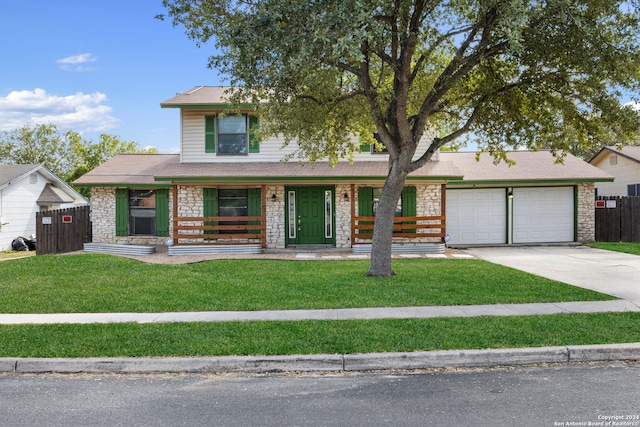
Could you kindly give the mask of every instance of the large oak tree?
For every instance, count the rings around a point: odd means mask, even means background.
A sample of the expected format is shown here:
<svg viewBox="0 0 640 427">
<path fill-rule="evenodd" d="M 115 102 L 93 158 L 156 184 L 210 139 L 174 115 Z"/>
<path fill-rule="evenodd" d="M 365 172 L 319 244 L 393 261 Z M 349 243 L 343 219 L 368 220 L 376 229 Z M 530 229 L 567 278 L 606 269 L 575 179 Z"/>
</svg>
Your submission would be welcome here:
<svg viewBox="0 0 640 427">
<path fill-rule="evenodd" d="M 278 133 L 299 144 L 298 153 L 312 161 L 324 159 L 335 162 L 358 150 L 353 134 L 368 136 L 376 131 L 389 152 L 389 170 L 377 210 L 369 275 L 380 276 L 392 275 L 391 250 L 394 211 L 408 174 L 424 165 L 440 147 L 463 136 L 472 136 L 482 149 L 493 154 L 497 160 L 508 160 L 504 149 L 516 147 L 549 148 L 560 158 L 569 148 L 624 143 L 636 137 L 640 124 L 637 112 L 620 104 L 626 95 L 639 93 L 638 5 L 636 1 L 594 0 L 347 0 L 163 0 L 169 18 L 199 44 L 212 42 L 216 48 L 208 64 L 231 78 L 231 84 L 244 88 L 245 94 L 266 101 L 259 105 L 266 133 Z M 437 129 L 426 151 L 416 153 L 418 142 L 432 129 Z"/>
</svg>

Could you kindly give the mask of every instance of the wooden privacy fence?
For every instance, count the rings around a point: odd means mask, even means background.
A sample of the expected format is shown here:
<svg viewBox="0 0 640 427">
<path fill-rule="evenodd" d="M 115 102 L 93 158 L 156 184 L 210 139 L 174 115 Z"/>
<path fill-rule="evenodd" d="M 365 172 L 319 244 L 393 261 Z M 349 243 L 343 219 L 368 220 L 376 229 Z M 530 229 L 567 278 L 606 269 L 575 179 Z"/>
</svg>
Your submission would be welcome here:
<svg viewBox="0 0 640 427">
<path fill-rule="evenodd" d="M 44 211 L 36 213 L 36 255 L 64 253 L 83 249 L 85 243 L 92 242 L 92 230 L 90 218 L 90 206 L 82 206 L 78 207 L 56 210 Z"/>
<path fill-rule="evenodd" d="M 595 230 L 595 240 L 601 242 L 640 242 L 640 197 L 623 197 L 597 196 L 596 201 Z"/>
</svg>

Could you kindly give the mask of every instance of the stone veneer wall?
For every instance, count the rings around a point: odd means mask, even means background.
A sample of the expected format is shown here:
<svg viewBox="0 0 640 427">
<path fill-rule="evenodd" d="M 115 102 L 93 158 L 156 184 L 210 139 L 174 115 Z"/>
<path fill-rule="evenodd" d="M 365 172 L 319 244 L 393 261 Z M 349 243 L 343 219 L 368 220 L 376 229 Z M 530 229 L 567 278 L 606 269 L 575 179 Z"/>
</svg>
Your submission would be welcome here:
<svg viewBox="0 0 640 427">
<path fill-rule="evenodd" d="M 93 187 L 91 191 L 92 226 L 93 242 L 100 243 L 125 244 L 148 245 L 160 245 L 164 244 L 167 237 L 145 236 L 116 236 L 115 228 L 116 220 L 116 208 L 115 197 L 116 189 L 112 187 Z M 171 235 L 173 228 L 171 220 L 171 215 L 173 203 L 171 188 L 169 191 L 169 209 L 170 215 L 169 234 Z"/>
<path fill-rule="evenodd" d="M 583 243 L 593 242 L 595 238 L 595 183 L 591 182 L 592 183 L 579 183 L 577 187 L 577 241 Z"/>
<path fill-rule="evenodd" d="M 91 196 L 92 214 L 93 242 L 101 243 L 130 244 L 164 244 L 166 237 L 143 236 L 115 236 L 115 187 L 93 187 Z M 285 186 L 267 185 L 265 197 L 268 222 L 267 227 L 267 248 L 273 249 L 284 248 L 286 227 L 285 220 Z M 337 184 L 335 188 L 335 231 L 337 248 L 351 248 L 351 197 L 355 198 L 356 208 L 358 201 L 358 190 L 352 196 L 350 184 Z M 595 241 L 595 208 L 594 183 L 579 183 L 577 187 L 577 241 L 584 243 Z M 441 214 L 441 184 L 416 185 L 417 216 L 437 216 Z M 180 216 L 203 216 L 203 186 L 178 186 L 178 212 Z M 170 234 L 173 230 L 173 199 L 172 188 L 169 192 Z M 422 243 L 439 242 L 441 238 L 431 237 L 411 240 Z M 349 200 L 344 199 L 344 193 L 349 194 Z M 276 194 L 276 201 L 272 200 L 272 194 Z M 426 233 L 430 230 L 421 230 Z"/>
</svg>

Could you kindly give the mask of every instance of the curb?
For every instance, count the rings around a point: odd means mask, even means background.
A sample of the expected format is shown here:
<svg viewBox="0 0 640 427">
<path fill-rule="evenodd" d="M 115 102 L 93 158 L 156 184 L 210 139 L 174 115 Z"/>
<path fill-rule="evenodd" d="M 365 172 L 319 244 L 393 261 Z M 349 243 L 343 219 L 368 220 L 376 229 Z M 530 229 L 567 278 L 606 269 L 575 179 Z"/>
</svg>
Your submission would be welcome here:
<svg viewBox="0 0 640 427">
<path fill-rule="evenodd" d="M 257 356 L 138 358 L 0 358 L 0 373 L 25 374 L 57 373 L 66 374 L 84 373 L 101 374 L 113 373 L 122 374 L 201 373 L 266 373 L 289 372 L 351 372 L 381 370 L 409 370 L 454 367 L 489 367 L 546 363 L 561 363 L 607 361 L 629 361 L 640 360 L 640 343 L 617 344 L 481 350 L 461 350 L 394 353 L 382 353 L 330 355 Z"/>
</svg>

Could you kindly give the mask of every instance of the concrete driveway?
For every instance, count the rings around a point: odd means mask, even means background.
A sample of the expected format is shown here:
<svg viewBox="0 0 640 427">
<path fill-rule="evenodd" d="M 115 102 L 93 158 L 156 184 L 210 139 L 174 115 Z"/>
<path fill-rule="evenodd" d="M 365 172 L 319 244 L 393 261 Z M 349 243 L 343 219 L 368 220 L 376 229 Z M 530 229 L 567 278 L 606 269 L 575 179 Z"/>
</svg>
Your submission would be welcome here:
<svg viewBox="0 0 640 427">
<path fill-rule="evenodd" d="M 468 249 L 467 252 L 481 259 L 517 269 L 558 281 L 607 294 L 620 298 L 640 303 L 640 256 L 596 249 L 585 246 L 532 246 L 516 247 L 493 247 Z"/>
</svg>

